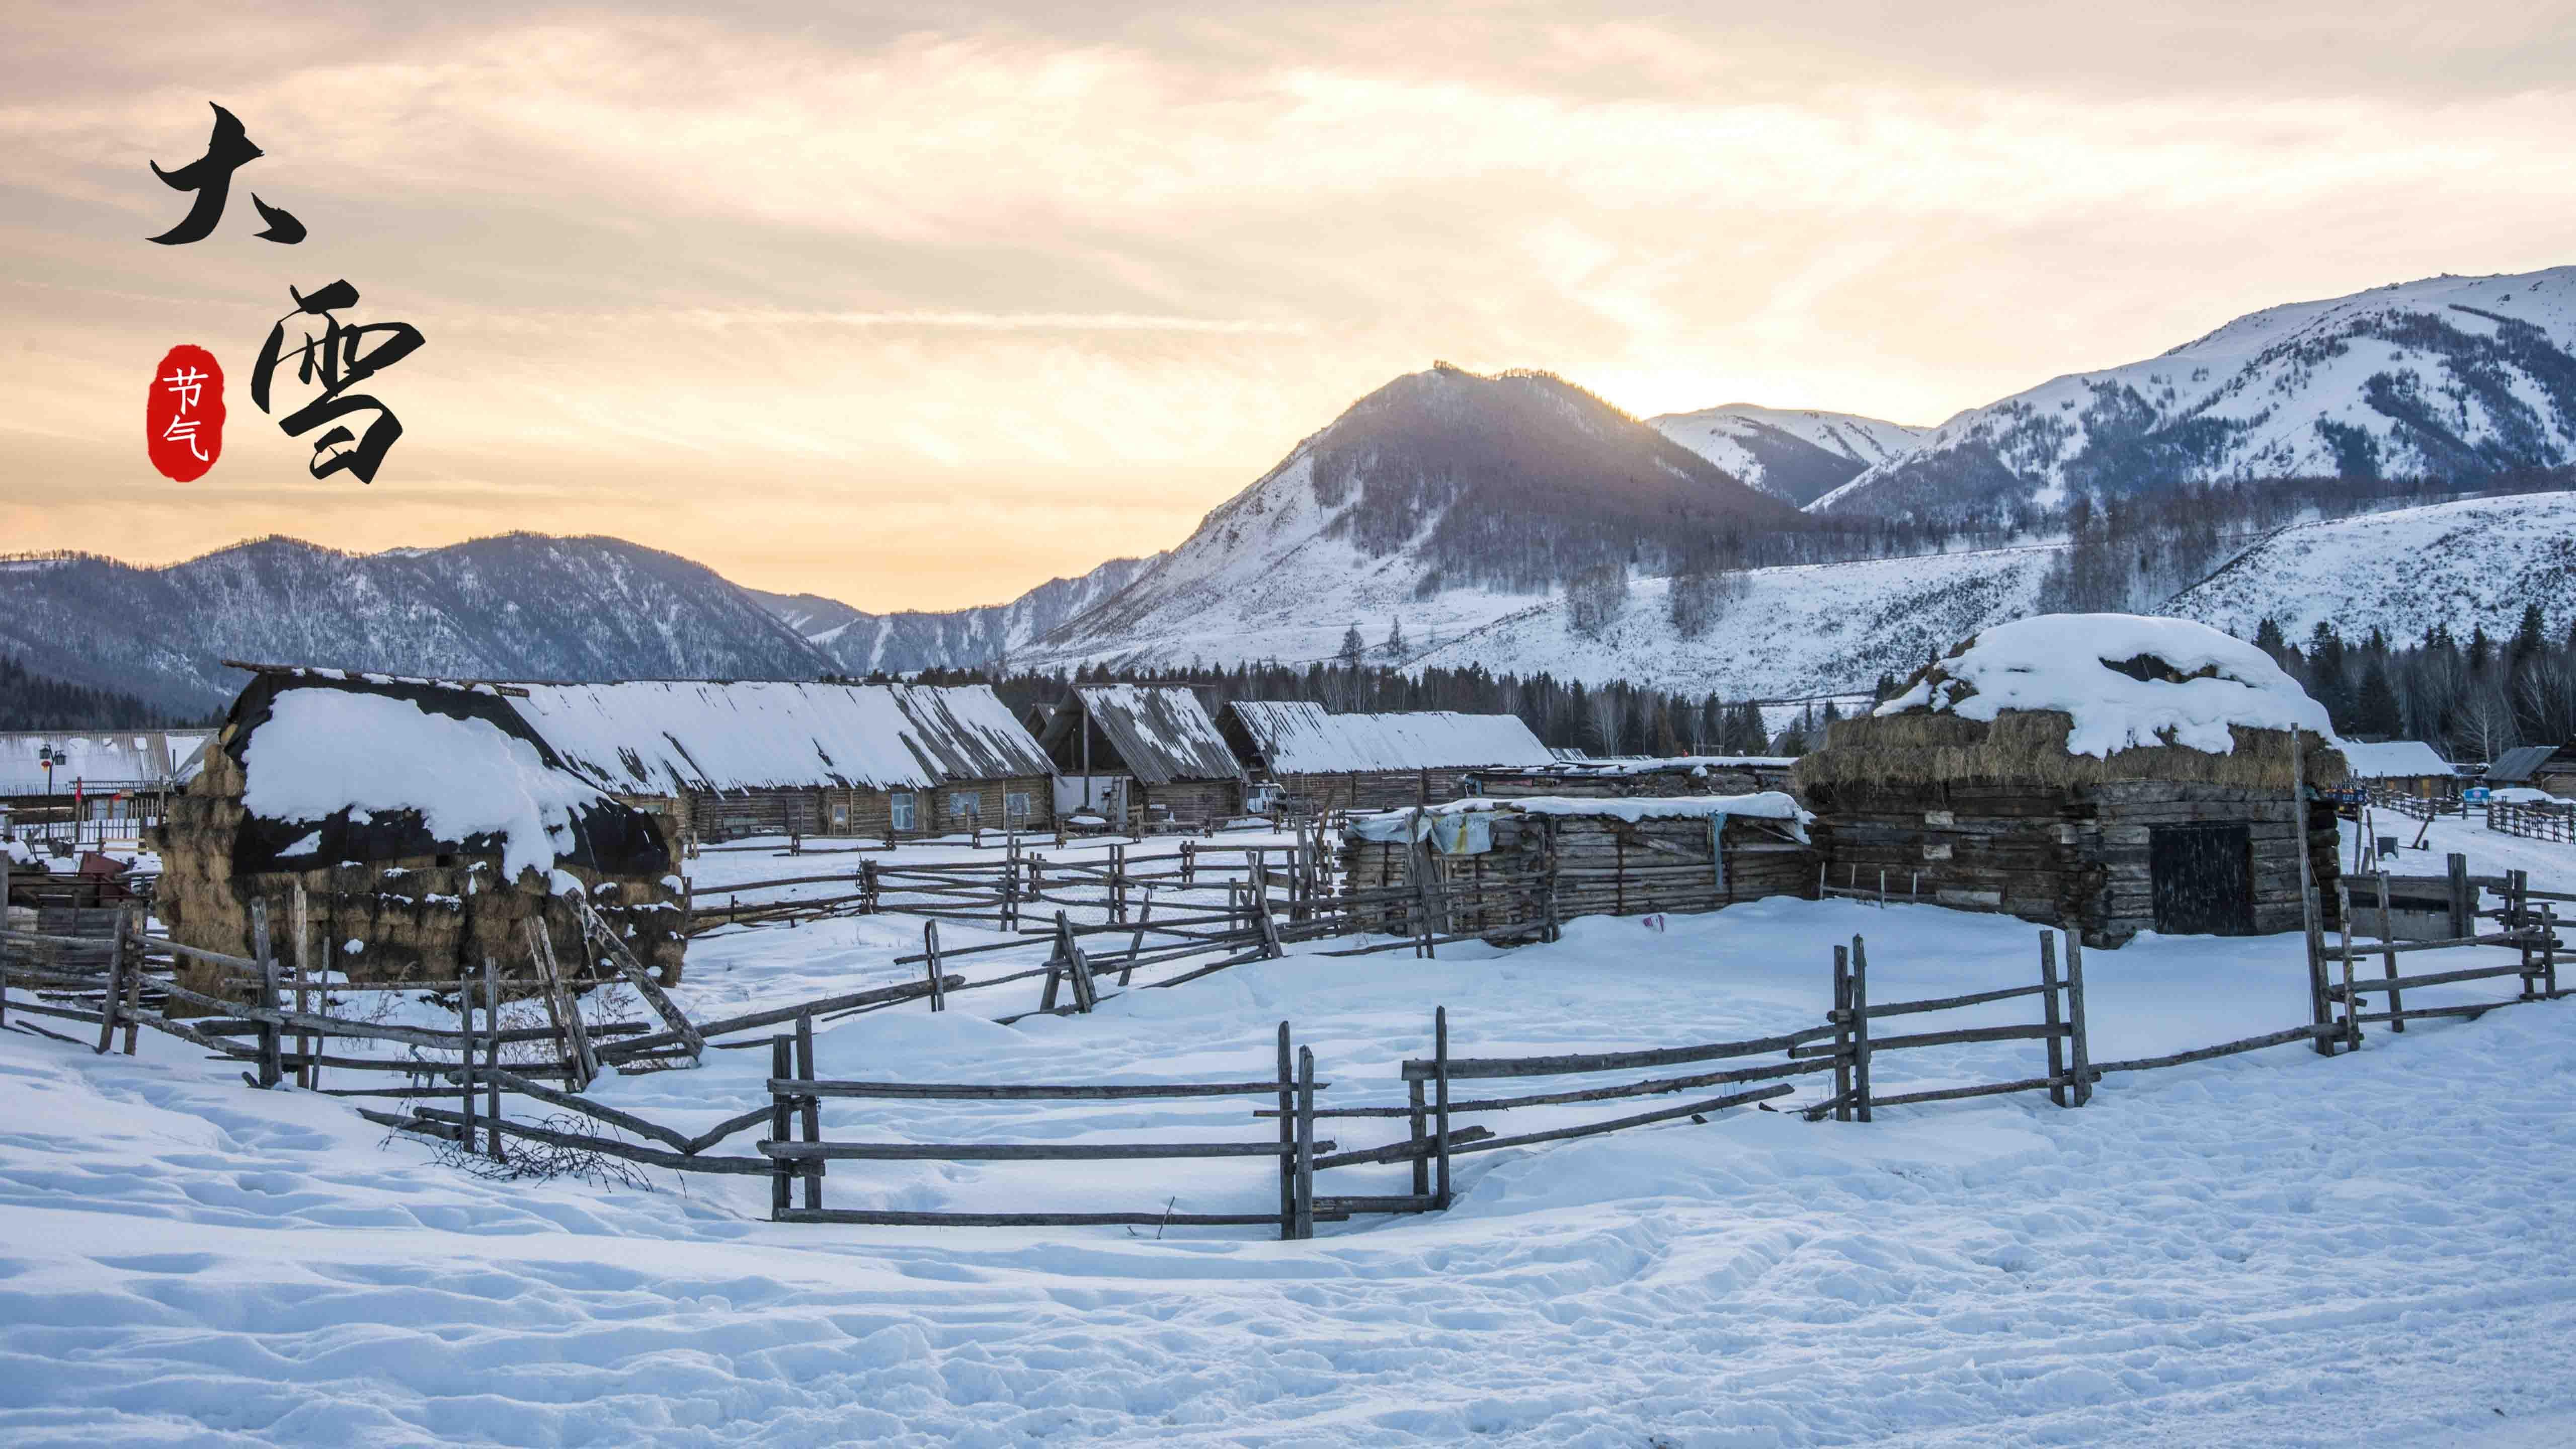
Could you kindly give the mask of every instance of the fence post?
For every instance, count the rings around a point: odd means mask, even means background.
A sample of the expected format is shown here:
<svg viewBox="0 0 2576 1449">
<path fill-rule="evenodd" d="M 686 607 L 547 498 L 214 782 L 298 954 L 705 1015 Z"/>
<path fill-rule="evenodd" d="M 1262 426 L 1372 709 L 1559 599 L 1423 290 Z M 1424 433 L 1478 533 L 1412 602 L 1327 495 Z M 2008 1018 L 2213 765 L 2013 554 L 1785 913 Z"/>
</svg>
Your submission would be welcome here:
<svg viewBox="0 0 2576 1449">
<path fill-rule="evenodd" d="M 2542 905 L 2542 965 L 2544 994 L 2547 999 L 2557 999 L 2559 995 L 2556 973 L 2557 922 L 2555 916 L 2555 902 Z"/>
<path fill-rule="evenodd" d="M 488 1078 L 487 1115 L 490 1125 L 488 1133 L 488 1154 L 494 1162 L 506 1161 L 503 1133 L 498 1129 L 501 1121 L 501 1088 L 498 1077 L 501 1066 L 501 1046 L 497 968 L 493 957 L 486 953 L 483 964 L 483 985 L 486 1008 L 486 1056 L 490 1074 Z M 466 1055 L 470 1062 L 472 1049 L 470 1041 L 466 1046 Z"/>
<path fill-rule="evenodd" d="M 293 883 L 290 901 L 290 924 L 293 934 L 293 953 L 295 984 L 295 1010 L 300 1016 L 310 1010 L 310 1001 L 307 983 L 313 973 L 311 969 L 309 902 L 303 882 L 299 879 Z M 322 1037 L 299 1031 L 297 1037 L 298 1052 L 306 1059 L 296 1073 L 299 1086 L 309 1091 L 318 1085 L 318 1070 L 310 1060 L 321 1051 Z"/>
<path fill-rule="evenodd" d="M 2309 978 L 2312 1026 L 2323 1027 L 2331 1024 L 2331 1009 L 2324 966 L 2319 885 L 2315 880 L 2306 779 L 2303 761 L 2303 735 L 2295 727 L 2291 732 L 2291 787 L 2302 912 L 2302 922 Z M 2334 1045 L 2322 1031 L 2311 1039 L 2311 1048 L 2320 1055 L 2333 1055 Z M 2079 1081 L 2077 1098 L 2079 1105 L 2089 1084 Z M 2071 975 L 2075 956 L 2070 946 L 2069 963 Z"/>
<path fill-rule="evenodd" d="M 2059 979 L 2056 967 L 2055 938 L 2050 930 L 2042 928 L 2039 933 L 2040 961 L 2044 1022 L 2049 1031 L 2045 1049 L 2051 1102 L 2062 1108 L 2071 1106 L 2066 1073 L 2064 1043 L 2059 1033 L 2064 1020 L 2059 995 Z"/>
<path fill-rule="evenodd" d="M 2386 992 L 2392 1033 L 2402 1034 L 2406 1030 L 2402 1007 L 2401 993 L 2395 984 L 2400 974 L 2394 943 L 2389 891 L 2389 877 L 2384 865 L 2375 876 L 2379 931 L 2383 944 L 2389 948 L 2383 954 L 2385 978 L 2389 985 Z"/>
<path fill-rule="evenodd" d="M 2451 919 L 2449 933 L 2455 939 L 2475 935 L 2475 888 L 2469 883 L 2466 855 L 2453 852 L 2446 858 Z"/>
<path fill-rule="evenodd" d="M 858 883 L 861 897 L 861 909 L 863 914 L 874 914 L 880 911 L 880 889 L 875 861 L 863 861 L 860 866 Z"/>
<path fill-rule="evenodd" d="M 477 1150 L 477 1077 L 475 1057 L 474 992 L 469 985 L 458 992 L 460 1055 L 458 1078 L 460 1097 L 461 1132 L 458 1141 L 463 1151 L 470 1156 Z"/>
<path fill-rule="evenodd" d="M 1427 1128 L 1426 1095 L 1422 1081 L 1415 1080 L 1407 1083 L 1409 1114 L 1408 1120 L 1409 1144 L 1416 1154 L 1411 1158 L 1412 1174 L 1412 1193 L 1418 1197 L 1428 1197 L 1430 1190 L 1429 1138 Z"/>
<path fill-rule="evenodd" d="M 771 1187 L 771 1221 L 782 1221 L 791 1207 L 791 1176 L 794 1166 L 790 1159 L 774 1160 Z M 772 1086 L 771 1141 L 782 1142 L 793 1140 L 789 1099 L 780 1088 Z M 771 1038 L 771 1075 L 773 1079 L 785 1079 L 794 1076 L 791 1038 L 782 1035 Z"/>
<path fill-rule="evenodd" d="M 265 902 L 265 898 L 252 900 L 251 907 L 255 954 L 262 974 L 262 1008 L 271 1014 L 278 1010 L 277 963 L 273 952 Z M 258 1036 L 259 1052 L 257 1085 L 263 1089 L 274 1088 L 283 1079 L 280 1061 L 281 1031 L 273 1020 L 261 1021 Z"/>
<path fill-rule="evenodd" d="M 2339 879 L 2336 888 L 2339 918 L 2340 957 L 2344 1006 L 2344 1037 L 2347 1050 L 2358 1050 L 2362 1040 L 2358 1019 L 2358 1004 L 2354 987 L 2352 909 L 2348 883 Z"/>
<path fill-rule="evenodd" d="M 2074 1081 L 2073 1099 L 2076 1106 L 2087 1105 L 2092 1098 L 2094 1085 L 2090 1063 L 2088 1030 L 2080 934 L 2070 931 L 2065 934 L 2065 954 L 2067 1005 L 2070 1030 L 2070 1065 Z"/>
<path fill-rule="evenodd" d="M 1835 1027 L 1833 1083 L 1835 1105 L 1832 1115 L 1836 1122 L 1852 1121 L 1850 1098 L 1852 1086 L 1851 984 L 1848 947 L 1837 943 L 1833 950 L 1832 1004 L 1828 1020 Z"/>
<path fill-rule="evenodd" d="M 1136 924 L 1138 928 L 1132 935 L 1118 983 L 1122 987 L 1129 986 L 1146 933 L 1143 927 L 1150 923 L 1155 901 L 1153 885 L 1149 884 L 1145 888 L 1144 900 Z"/>
<path fill-rule="evenodd" d="M 1851 948 L 1850 985 L 1850 1006 L 1853 1046 L 1853 1071 L 1856 1120 L 1865 1124 L 1872 1120 L 1870 1066 L 1871 1062 L 1865 944 L 1862 936 L 1854 935 Z"/>
<path fill-rule="evenodd" d="M 101 1025 L 95 1054 L 104 1054 L 110 1049 L 118 1018 L 118 1010 L 123 995 L 127 965 L 126 925 L 131 906 L 119 906 L 117 915 L 116 935 L 111 948 L 106 994 L 101 1006 Z M 0 911 L 0 926 L 5 926 L 5 913 Z"/>
<path fill-rule="evenodd" d="M 1311 1047 L 1298 1048 L 1298 1084 L 1295 1212 L 1298 1239 L 1313 1238 L 1314 1208 L 1314 1111 L 1315 1107 L 1314 1058 Z"/>
<path fill-rule="evenodd" d="M 1184 838 L 1180 845 L 1182 886 L 1186 889 L 1194 887 L 1196 870 L 1196 852 L 1194 842 Z"/>
<path fill-rule="evenodd" d="M 1448 1029 L 1445 1005 L 1435 1010 L 1435 1125 L 1437 1149 L 1436 1207 L 1445 1211 L 1452 1203 L 1452 1170 L 1450 1146 L 1450 1095 Z"/>
<path fill-rule="evenodd" d="M 929 920 L 924 922 L 924 936 L 929 1007 L 932 1012 L 945 1011 L 945 995 L 937 920 Z"/>
<path fill-rule="evenodd" d="M 2503 924 L 2518 937 L 2522 988 L 2518 999 L 2526 1001 L 2536 999 L 2533 986 L 2536 969 L 2531 933 L 2534 924 L 2528 901 L 2527 875 L 2521 871 L 2508 871 L 2506 876 L 2508 901 Z"/>
<path fill-rule="evenodd" d="M 1283 1020 L 1279 1025 L 1277 1035 L 1278 1112 L 1280 1139 L 1279 1174 L 1280 1235 L 1282 1240 L 1294 1240 L 1296 1233 L 1297 1109 L 1289 1023 Z"/>
<path fill-rule="evenodd" d="M 123 1054 L 131 1057 L 137 1054 L 142 987 L 146 974 L 142 926 L 133 920 L 133 907 L 129 904 L 119 918 L 118 929 L 121 943 L 130 941 L 131 955 L 127 958 L 122 1009 L 124 1032 Z"/>
<path fill-rule="evenodd" d="M 813 1019 L 809 1011 L 796 1017 L 795 1036 L 795 1064 L 797 1080 L 809 1083 L 816 1079 Z M 827 1165 L 817 1157 L 804 1164 L 805 1207 L 809 1210 L 819 1210 L 822 1205 L 823 1176 Z M 819 1097 L 809 1092 L 800 1097 L 802 1140 L 808 1143 L 820 1142 Z"/>
</svg>

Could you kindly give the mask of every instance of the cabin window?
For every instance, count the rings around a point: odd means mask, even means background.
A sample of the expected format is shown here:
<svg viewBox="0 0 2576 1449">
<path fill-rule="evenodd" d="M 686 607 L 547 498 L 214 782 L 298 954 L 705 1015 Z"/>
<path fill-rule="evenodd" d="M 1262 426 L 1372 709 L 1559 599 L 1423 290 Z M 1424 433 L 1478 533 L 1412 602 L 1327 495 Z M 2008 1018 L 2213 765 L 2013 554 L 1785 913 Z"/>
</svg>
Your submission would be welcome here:
<svg viewBox="0 0 2576 1449">
<path fill-rule="evenodd" d="M 916 828 L 916 796 L 910 792 L 895 792 L 890 795 L 890 826 L 893 831 L 908 831 Z"/>
<path fill-rule="evenodd" d="M 1005 814 L 1008 821 L 1024 821 L 1030 818 L 1032 814 L 1030 793 L 1025 792 L 1010 792 L 1005 794 Z"/>
<path fill-rule="evenodd" d="M 974 820 L 980 817 L 980 796 L 975 791 L 950 792 L 947 802 L 947 812 L 950 818 L 960 820 Z"/>
<path fill-rule="evenodd" d="M 845 801 L 835 801 L 830 808 L 831 827 L 834 833 L 847 833 L 850 822 L 850 805 Z"/>
</svg>

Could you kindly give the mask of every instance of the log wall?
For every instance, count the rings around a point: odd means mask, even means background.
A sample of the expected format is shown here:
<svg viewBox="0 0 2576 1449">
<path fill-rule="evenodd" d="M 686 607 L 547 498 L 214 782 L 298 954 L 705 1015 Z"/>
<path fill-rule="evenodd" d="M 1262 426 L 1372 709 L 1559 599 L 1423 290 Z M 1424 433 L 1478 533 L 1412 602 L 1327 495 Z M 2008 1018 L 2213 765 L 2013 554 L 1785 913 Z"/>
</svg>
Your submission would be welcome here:
<svg viewBox="0 0 2576 1449">
<path fill-rule="evenodd" d="M 2289 792 L 2190 782 L 2125 781 L 2055 790 L 2022 785 L 1874 784 L 1864 789 L 1816 786 L 1808 803 L 1820 816 L 1813 830 L 1828 884 L 1925 897 L 1955 908 L 1994 911 L 2079 932 L 2087 945 L 2113 948 L 2155 924 L 2149 842 L 2156 825 L 2245 825 L 2252 850 L 2254 931 L 2259 935 L 2302 928 L 2294 802 Z M 2309 852 L 2331 925 L 2338 842 L 2331 812 L 2312 806 Z"/>
</svg>

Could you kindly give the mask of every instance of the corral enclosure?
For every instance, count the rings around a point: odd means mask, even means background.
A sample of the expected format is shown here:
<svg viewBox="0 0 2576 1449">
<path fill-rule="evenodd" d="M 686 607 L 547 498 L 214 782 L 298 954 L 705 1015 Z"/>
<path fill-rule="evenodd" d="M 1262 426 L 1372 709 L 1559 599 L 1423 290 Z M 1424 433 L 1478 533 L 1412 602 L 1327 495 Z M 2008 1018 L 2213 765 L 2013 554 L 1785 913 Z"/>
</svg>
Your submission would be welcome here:
<svg viewBox="0 0 2576 1449">
<path fill-rule="evenodd" d="M 1543 797 L 1506 801 L 1461 801 L 1439 808 L 1354 817 L 1346 823 L 1342 851 L 1345 891 L 1357 894 L 1421 884 L 1443 887 L 1448 917 L 1434 932 L 1496 930 L 1586 915 L 1713 910 L 1736 902 L 1814 892 L 1817 860 L 1795 801 L 1783 793 L 1768 792 L 1749 796 L 1616 801 Z M 1375 917 L 1377 930 L 1408 931 L 1406 906 L 1391 903 Z"/>
<path fill-rule="evenodd" d="M 685 941 L 675 843 L 669 821 L 615 801 L 573 771 L 510 708 L 499 687 L 301 671 L 264 671 L 244 691 L 207 754 L 207 766 L 151 840 L 164 865 L 154 908 L 175 941 L 231 956 L 258 957 L 253 904 L 264 904 L 269 932 L 285 958 L 362 981 L 455 981 L 479 974 L 486 958 L 515 963 L 531 954 L 530 923 L 538 924 L 563 962 L 588 959 L 574 895 L 586 897 L 634 953 L 666 982 L 678 980 Z M 305 905 L 305 931 L 295 930 L 298 887 Z"/>
</svg>

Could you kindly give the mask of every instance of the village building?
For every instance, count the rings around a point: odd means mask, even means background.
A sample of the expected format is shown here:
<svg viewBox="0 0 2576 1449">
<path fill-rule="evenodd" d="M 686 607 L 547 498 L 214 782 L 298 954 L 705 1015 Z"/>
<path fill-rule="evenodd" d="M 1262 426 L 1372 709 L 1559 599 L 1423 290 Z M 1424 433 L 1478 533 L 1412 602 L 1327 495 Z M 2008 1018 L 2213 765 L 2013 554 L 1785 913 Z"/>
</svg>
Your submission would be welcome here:
<svg viewBox="0 0 2576 1449">
<path fill-rule="evenodd" d="M 138 840 L 141 831 L 162 819 L 168 798 L 196 776 L 210 731 L 188 730 L 0 732 L 0 833 L 62 843 L 65 849 L 101 847 Z"/>
<path fill-rule="evenodd" d="M 1057 808 L 1061 813 L 1126 829 L 1206 829 L 1244 811 L 1245 773 L 1213 717 L 1190 686 L 1131 684 L 1075 685 L 1049 717 L 1040 744 L 1059 776 Z"/>
<path fill-rule="evenodd" d="M 1599 760 L 1563 757 L 1531 768 L 1471 771 L 1471 792 L 1492 798 L 1555 797 L 1594 798 L 1654 798 L 1733 795 L 1785 789 L 1795 761 L 1794 757 L 1750 756 L 1685 756 L 1672 758 Z"/>
<path fill-rule="evenodd" d="M 2087 945 L 2116 946 L 2140 932 L 2237 935 L 2298 930 L 2304 922 L 2301 854 L 2331 916 L 2338 857 L 2334 812 L 2306 801 L 2348 778 L 2325 711 L 2259 649 L 2195 622 L 2116 615 L 2036 616 L 1986 630 L 1953 650 L 1872 714 L 1834 723 L 1825 747 L 1800 759 L 1793 783 L 1812 811 L 1826 885 L 2003 913 L 2079 932 Z"/>
<path fill-rule="evenodd" d="M 2535 789 L 2560 799 L 2576 799 L 2576 744 L 2527 746 L 2505 751 L 2491 764 L 2480 782 L 2492 788 Z"/>
<path fill-rule="evenodd" d="M 1352 816 L 1345 824 L 1341 861 L 1348 893 L 1359 895 L 1424 886 L 1423 899 L 1433 903 L 1432 933 L 1489 932 L 1585 915 L 1707 911 L 1771 896 L 1815 894 L 1818 857 L 1809 839 L 1806 814 L 1786 792 L 1763 792 L 1739 796 L 1617 800 L 1557 797 L 1461 801 L 1425 808 Z M 1398 898 L 1365 911 L 1371 929 L 1402 932 L 1416 919 L 1415 905 Z"/>
<path fill-rule="evenodd" d="M 684 837 L 707 843 L 756 835 L 856 836 L 893 841 L 993 830 L 1052 830 L 1051 767 L 1036 741 L 989 687 L 751 681 L 636 681 L 618 683 L 515 685 L 510 706 L 574 767 L 629 804 L 671 815 Z"/>
<path fill-rule="evenodd" d="M 1541 767 L 1552 759 L 1549 750 L 1517 715 L 1435 711 L 1369 714 L 1334 714 L 1311 702 L 1238 701 L 1228 705 L 1218 720 L 1230 748 L 1257 784 L 1275 786 L 1289 805 L 1316 812 L 1445 802 L 1475 793 L 1469 777 L 1482 767 Z"/>
<path fill-rule="evenodd" d="M 2457 796 L 2462 782 L 2458 772 L 2432 746 L 2420 741 L 2398 741 L 2369 743 L 2345 741 L 2339 747 L 2347 762 L 2352 785 L 2383 795 L 2400 794 L 2423 799 L 2450 800 Z"/>
<path fill-rule="evenodd" d="M 163 863 L 152 909 L 177 943 L 255 959 L 263 910 L 266 940 L 283 966 L 345 973 L 351 981 L 451 983 L 478 978 L 488 958 L 517 980 L 529 977 L 538 933 L 568 979 L 588 973 L 592 915 L 666 984 L 678 981 L 685 941 L 677 838 L 669 820 L 622 804 L 554 749 L 517 710 L 513 687 L 315 670 L 261 669 L 235 703 L 205 756 L 205 768 L 146 839 Z M 198 961 L 182 967 L 182 982 L 211 995 L 224 990 L 223 970 Z"/>
</svg>

